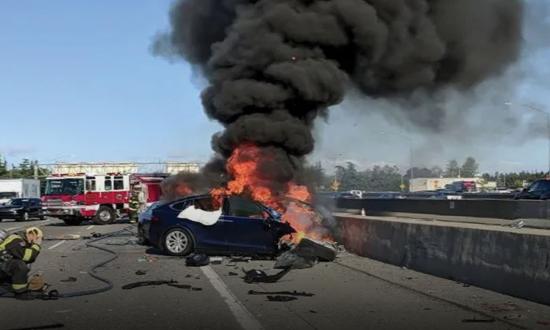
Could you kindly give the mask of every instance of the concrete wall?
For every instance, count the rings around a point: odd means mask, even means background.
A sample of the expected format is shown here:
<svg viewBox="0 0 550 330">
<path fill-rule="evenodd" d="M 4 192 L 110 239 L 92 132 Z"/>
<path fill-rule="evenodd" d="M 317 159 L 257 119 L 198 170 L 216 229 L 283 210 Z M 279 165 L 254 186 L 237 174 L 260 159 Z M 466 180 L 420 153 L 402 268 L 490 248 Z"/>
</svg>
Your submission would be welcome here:
<svg viewBox="0 0 550 330">
<path fill-rule="evenodd" d="M 337 199 L 335 207 L 343 209 L 365 209 L 369 215 L 383 215 L 387 212 L 416 213 L 474 217 L 512 219 L 529 218 L 550 219 L 550 201 L 508 200 L 477 200 L 473 199 L 457 200 L 417 199 Z"/>
<path fill-rule="evenodd" d="M 492 230 L 479 228 L 462 228 L 455 226 L 424 224 L 412 221 L 392 221 L 340 214 L 335 214 L 341 230 L 340 240 L 350 252 L 395 265 L 402 266 L 422 272 L 470 284 L 495 291 L 550 305 L 550 233 L 546 235 L 538 235 L 517 233 L 507 229 Z"/>
</svg>

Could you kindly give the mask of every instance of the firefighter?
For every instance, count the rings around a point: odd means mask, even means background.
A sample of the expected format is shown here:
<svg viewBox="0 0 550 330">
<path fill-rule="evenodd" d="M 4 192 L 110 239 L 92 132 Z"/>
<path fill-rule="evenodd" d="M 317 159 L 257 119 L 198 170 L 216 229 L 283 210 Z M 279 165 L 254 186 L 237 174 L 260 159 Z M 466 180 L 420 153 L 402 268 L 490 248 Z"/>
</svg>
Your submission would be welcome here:
<svg viewBox="0 0 550 330">
<path fill-rule="evenodd" d="M 139 183 L 135 185 L 134 186 L 131 193 L 129 204 L 129 214 L 130 222 L 132 223 L 136 223 L 138 219 L 138 217 L 142 207 L 143 193 L 141 185 Z"/>
<path fill-rule="evenodd" d="M 17 299 L 28 300 L 33 298 L 28 287 L 28 274 L 30 270 L 29 265 L 35 261 L 40 252 L 40 246 L 42 242 L 43 234 L 39 228 L 35 227 L 30 227 L 23 232 L 9 235 L 0 244 L 0 283 L 5 284 L 11 284 L 11 287 L 14 292 Z"/>
</svg>

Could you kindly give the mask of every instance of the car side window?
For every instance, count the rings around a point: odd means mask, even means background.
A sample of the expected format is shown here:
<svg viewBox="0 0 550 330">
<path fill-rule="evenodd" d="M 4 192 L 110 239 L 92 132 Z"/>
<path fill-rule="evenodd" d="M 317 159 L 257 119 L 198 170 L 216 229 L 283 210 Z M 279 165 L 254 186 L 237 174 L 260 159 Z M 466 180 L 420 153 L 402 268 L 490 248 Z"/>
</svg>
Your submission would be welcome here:
<svg viewBox="0 0 550 330">
<path fill-rule="evenodd" d="M 528 192 L 532 192 L 540 190 L 540 182 L 536 182 L 534 183 L 528 188 Z"/>
<path fill-rule="evenodd" d="M 188 201 L 179 201 L 181 202 L 177 202 L 170 205 L 170 208 L 176 211 L 182 211 L 189 206 L 190 202 Z M 151 212 L 152 210 L 154 208 L 151 208 Z"/>
<path fill-rule="evenodd" d="M 193 205 L 198 209 L 211 212 L 219 210 L 218 206 L 217 208 L 212 197 L 206 197 L 204 198 L 200 198 L 193 200 Z"/>
<path fill-rule="evenodd" d="M 550 191 L 550 181 L 548 180 L 544 180 L 546 181 L 539 182 L 539 188 L 537 190 L 543 191 L 546 192 Z"/>
<path fill-rule="evenodd" d="M 247 199 L 241 197 L 233 196 L 228 198 L 229 206 L 228 215 L 238 217 L 254 218 L 263 219 L 265 213 L 263 209 L 256 203 Z"/>
</svg>

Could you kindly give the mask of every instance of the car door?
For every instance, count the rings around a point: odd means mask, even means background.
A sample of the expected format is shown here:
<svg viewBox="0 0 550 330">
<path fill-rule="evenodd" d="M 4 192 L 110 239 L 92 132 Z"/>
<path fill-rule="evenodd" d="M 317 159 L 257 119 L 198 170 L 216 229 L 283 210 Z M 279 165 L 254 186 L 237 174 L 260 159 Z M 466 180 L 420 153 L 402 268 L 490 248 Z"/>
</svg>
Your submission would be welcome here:
<svg viewBox="0 0 550 330">
<path fill-rule="evenodd" d="M 224 232 L 225 240 L 228 249 L 236 251 L 254 254 L 268 253 L 273 250 L 274 242 L 270 227 L 271 223 L 268 219 L 268 215 L 260 205 L 248 199 L 237 196 L 231 196 L 226 199 L 224 207 L 224 213 L 219 221 L 222 225 Z"/>
<path fill-rule="evenodd" d="M 29 216 L 32 217 L 37 217 L 38 215 L 38 204 L 35 199 L 30 199 L 28 203 L 28 208 Z"/>
</svg>

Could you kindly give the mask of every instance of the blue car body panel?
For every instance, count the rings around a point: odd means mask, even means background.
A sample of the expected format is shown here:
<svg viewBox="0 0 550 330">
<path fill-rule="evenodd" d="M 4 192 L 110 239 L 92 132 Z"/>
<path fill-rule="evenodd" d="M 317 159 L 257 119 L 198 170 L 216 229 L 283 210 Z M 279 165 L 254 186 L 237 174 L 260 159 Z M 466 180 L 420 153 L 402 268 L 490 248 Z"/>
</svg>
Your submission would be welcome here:
<svg viewBox="0 0 550 330">
<path fill-rule="evenodd" d="M 179 228 L 187 230 L 193 237 L 195 250 L 206 253 L 229 254 L 272 255 L 277 253 L 279 240 L 282 236 L 295 232 L 290 225 L 282 222 L 272 215 L 276 212 L 264 206 L 260 206 L 271 216 L 267 218 L 254 218 L 224 215 L 211 227 L 191 220 L 177 218 L 181 211 L 170 207 L 175 204 L 206 197 L 204 196 L 194 196 L 157 207 L 153 211 L 153 215 L 158 220 L 149 224 L 148 229 L 148 240 L 157 247 L 162 248 L 162 242 L 166 233 L 173 228 Z"/>
</svg>

